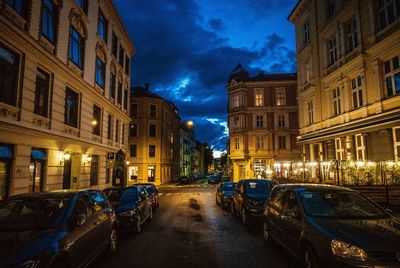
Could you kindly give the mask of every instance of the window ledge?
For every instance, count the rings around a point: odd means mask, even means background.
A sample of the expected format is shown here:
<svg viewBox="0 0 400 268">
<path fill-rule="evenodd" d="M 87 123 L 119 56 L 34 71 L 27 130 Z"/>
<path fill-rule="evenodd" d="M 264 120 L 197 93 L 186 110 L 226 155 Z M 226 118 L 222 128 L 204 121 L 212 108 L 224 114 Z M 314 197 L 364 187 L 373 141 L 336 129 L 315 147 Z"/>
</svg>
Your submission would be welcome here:
<svg viewBox="0 0 400 268">
<path fill-rule="evenodd" d="M 68 64 L 67 64 L 70 69 L 75 72 L 78 76 L 83 77 L 83 71 L 70 60 L 68 60 Z"/>
<path fill-rule="evenodd" d="M 104 88 L 100 86 L 96 81 L 95 83 L 95 88 L 96 90 L 99 94 L 104 95 L 105 90 L 104 89 Z"/>
<path fill-rule="evenodd" d="M 0 117 L 4 118 L 13 119 L 11 120 L 16 120 L 18 119 L 18 115 L 20 111 L 20 109 L 16 107 L 4 103 L 0 103 Z"/>
<path fill-rule="evenodd" d="M 34 126 L 38 127 L 45 128 L 49 129 L 50 128 L 50 124 L 51 120 L 48 118 L 35 114 L 34 113 L 32 122 Z"/>
<path fill-rule="evenodd" d="M 28 21 L 24 18 L 13 9 L 5 3 L 1 5 L 1 13 L 16 26 L 21 29 L 24 30 L 26 30 L 27 22 Z"/>
<path fill-rule="evenodd" d="M 94 134 L 92 134 L 92 139 L 93 141 L 101 143 L 102 141 L 102 137 L 98 135 Z"/>
<path fill-rule="evenodd" d="M 49 52 L 49 53 L 54 54 L 55 50 L 55 46 L 48 40 L 43 36 L 41 34 L 39 38 L 39 43 L 43 48 Z"/>
<path fill-rule="evenodd" d="M 80 130 L 77 128 L 71 126 L 65 125 L 63 131 L 65 133 L 78 137 L 80 136 Z"/>
</svg>

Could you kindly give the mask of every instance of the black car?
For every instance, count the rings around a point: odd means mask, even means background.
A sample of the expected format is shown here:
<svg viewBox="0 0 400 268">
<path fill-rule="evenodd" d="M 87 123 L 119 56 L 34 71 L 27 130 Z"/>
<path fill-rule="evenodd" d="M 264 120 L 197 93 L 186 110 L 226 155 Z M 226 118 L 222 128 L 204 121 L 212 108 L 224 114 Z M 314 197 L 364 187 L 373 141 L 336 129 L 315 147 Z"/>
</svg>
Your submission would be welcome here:
<svg viewBox="0 0 400 268">
<path fill-rule="evenodd" d="M 251 179 L 247 179 L 238 182 L 237 187 L 235 191 L 232 196 L 231 207 L 231 211 L 232 215 L 240 215 L 242 220 L 243 224 L 247 224 L 249 219 L 257 220 L 261 220 L 264 210 L 264 205 L 270 194 L 271 189 L 278 183 L 272 180 Z"/>
<path fill-rule="evenodd" d="M 159 207 L 159 192 L 156 187 L 153 183 L 140 183 L 136 185 L 140 185 L 144 187 L 149 195 L 151 200 L 152 200 L 153 208 L 154 209 Z"/>
<path fill-rule="evenodd" d="M 303 184 L 291 184 L 274 187 L 264 213 L 264 242 L 269 243 L 274 241 L 280 244 L 289 252 L 304 262 L 307 267 L 400 267 L 400 220 L 393 217 L 377 204 L 355 191 L 343 187 L 323 185 Z"/>
<path fill-rule="evenodd" d="M 237 183 L 231 182 L 221 182 L 217 190 L 216 195 L 216 204 L 221 206 L 223 208 L 230 207 L 231 199 L 233 193 L 236 188 Z"/>
<path fill-rule="evenodd" d="M 221 176 L 217 174 L 210 174 L 212 175 L 207 176 L 208 183 L 220 183 L 221 180 Z"/>
<path fill-rule="evenodd" d="M 104 251 L 115 252 L 117 244 L 117 223 L 115 213 L 107 198 L 101 192 L 92 190 L 68 191 L 30 193 L 14 196 L 0 202 L 0 267 L 84 267 Z"/>
<path fill-rule="evenodd" d="M 132 230 L 137 233 L 141 233 L 141 225 L 147 220 L 151 220 L 153 217 L 153 210 L 152 201 L 149 195 L 144 187 L 139 185 L 133 185 L 135 186 L 121 187 L 110 187 L 103 190 L 104 193 L 106 194 L 115 210 L 118 220 L 120 227 L 124 229 L 128 229 Z"/>
</svg>

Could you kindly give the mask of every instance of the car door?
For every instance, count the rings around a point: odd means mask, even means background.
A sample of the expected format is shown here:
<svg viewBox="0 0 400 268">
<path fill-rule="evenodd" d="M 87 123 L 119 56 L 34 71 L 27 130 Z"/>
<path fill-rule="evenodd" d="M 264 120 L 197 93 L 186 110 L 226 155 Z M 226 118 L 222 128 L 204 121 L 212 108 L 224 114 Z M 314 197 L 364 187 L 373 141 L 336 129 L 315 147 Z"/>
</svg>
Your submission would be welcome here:
<svg viewBox="0 0 400 268">
<path fill-rule="evenodd" d="M 137 187 L 138 195 L 138 208 L 140 212 L 142 222 L 143 221 L 146 219 L 146 218 L 148 214 L 148 200 L 147 200 L 142 187 Z"/>
<path fill-rule="evenodd" d="M 243 182 L 239 181 L 237 186 L 235 190 L 232 195 L 232 201 L 231 199 L 232 205 L 233 206 L 235 210 L 238 210 L 238 205 L 237 207 L 238 200 L 238 196 L 240 193 L 240 187 L 242 183 Z"/>
<path fill-rule="evenodd" d="M 240 188 L 238 188 L 239 192 L 237 196 L 237 211 L 239 211 L 240 213 L 242 206 L 243 208 L 244 196 L 246 192 L 245 182 L 244 184 L 243 182 L 240 186 Z"/>
<path fill-rule="evenodd" d="M 282 213 L 283 200 L 286 190 L 285 188 L 279 188 L 281 189 L 276 189 L 273 193 L 269 202 L 268 207 L 268 212 L 267 214 L 270 234 L 279 242 L 282 243 L 281 239 L 282 235 L 281 221 Z"/>
</svg>

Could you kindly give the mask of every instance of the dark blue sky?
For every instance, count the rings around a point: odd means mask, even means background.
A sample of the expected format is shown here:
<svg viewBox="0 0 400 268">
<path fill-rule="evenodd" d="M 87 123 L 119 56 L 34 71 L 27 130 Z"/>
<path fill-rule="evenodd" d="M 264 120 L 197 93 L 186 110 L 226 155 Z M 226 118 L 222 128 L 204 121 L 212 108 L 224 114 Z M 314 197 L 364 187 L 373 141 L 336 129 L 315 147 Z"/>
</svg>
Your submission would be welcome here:
<svg viewBox="0 0 400 268">
<path fill-rule="evenodd" d="M 259 69 L 271 73 L 295 71 L 295 41 L 294 28 L 286 19 L 297 1 L 292 0 L 153 0 L 115 0 L 116 5 L 137 51 L 132 61 L 132 85 L 136 86 L 148 82 L 152 91 L 174 102 L 179 109 L 182 120 L 193 120 L 196 128 L 196 138 L 213 146 L 215 150 L 222 151 L 226 149 L 227 133 L 226 125 L 227 113 L 227 93 L 225 87 L 230 71 L 240 62 L 254 75 Z"/>
</svg>

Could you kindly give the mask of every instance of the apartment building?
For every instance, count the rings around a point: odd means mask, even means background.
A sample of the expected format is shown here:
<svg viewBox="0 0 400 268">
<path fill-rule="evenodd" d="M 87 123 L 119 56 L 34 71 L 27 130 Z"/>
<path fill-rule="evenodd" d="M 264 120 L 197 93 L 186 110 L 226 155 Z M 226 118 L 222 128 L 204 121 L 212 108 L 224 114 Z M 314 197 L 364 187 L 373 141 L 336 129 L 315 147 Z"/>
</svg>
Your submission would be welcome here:
<svg viewBox="0 0 400 268">
<path fill-rule="evenodd" d="M 179 139 L 179 125 L 180 119 L 177 107 L 171 102 L 150 91 L 147 83 L 142 87 L 134 87 L 132 92 L 130 113 L 132 120 L 130 127 L 129 142 L 128 175 L 128 184 L 139 182 L 151 182 L 157 185 L 179 178 L 179 158 L 180 154 Z"/>
<path fill-rule="evenodd" d="M 231 164 L 233 181 L 248 178 L 262 178 L 274 176 L 290 176 L 291 162 L 300 160 L 300 152 L 296 143 L 296 138 L 299 134 L 298 127 L 297 78 L 295 73 L 281 74 L 267 74 L 261 71 L 255 76 L 251 77 L 245 68 L 239 64 L 230 75 L 227 88 L 229 100 L 228 113 L 229 141 L 228 151 Z"/>
<path fill-rule="evenodd" d="M 300 0 L 287 19 L 296 26 L 296 35 L 300 121 L 300 133 L 298 140 L 302 147 L 304 161 L 359 161 L 363 165 L 369 161 L 398 161 L 400 156 L 400 2 L 389 0 L 323 0 Z M 312 176 L 317 176 L 314 168 Z"/>
<path fill-rule="evenodd" d="M 180 176 L 188 176 L 196 171 L 195 154 L 196 145 L 195 136 L 195 130 L 194 125 L 192 121 L 186 121 L 180 123 Z"/>
<path fill-rule="evenodd" d="M 127 144 L 127 132 L 130 119 L 128 113 L 130 74 L 130 61 L 135 51 L 112 0 L 97 1 L 51 0 L 26 1 L 18 0 L 0 0 L 0 199 L 15 194 L 36 191 L 77 188 L 99 188 L 123 182 L 124 154 Z"/>
</svg>

